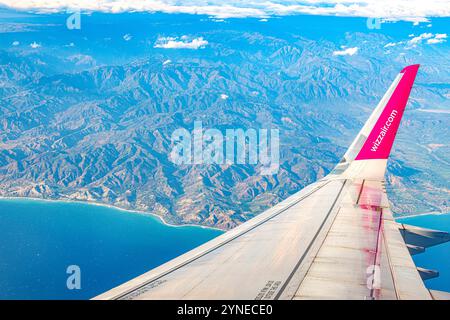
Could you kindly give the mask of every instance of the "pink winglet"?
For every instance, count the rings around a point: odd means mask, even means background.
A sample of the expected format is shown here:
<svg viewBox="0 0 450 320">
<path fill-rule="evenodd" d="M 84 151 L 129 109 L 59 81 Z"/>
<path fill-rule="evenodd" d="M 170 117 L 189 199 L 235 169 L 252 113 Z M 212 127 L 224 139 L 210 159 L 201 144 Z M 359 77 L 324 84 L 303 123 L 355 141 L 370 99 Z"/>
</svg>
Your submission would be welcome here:
<svg viewBox="0 0 450 320">
<path fill-rule="evenodd" d="M 403 75 L 401 79 L 377 121 L 375 125 L 357 156 L 354 160 L 383 159 L 387 159 L 390 153 L 406 104 L 418 70 L 420 65 L 416 64 L 404 68 L 401 72 Z"/>
</svg>

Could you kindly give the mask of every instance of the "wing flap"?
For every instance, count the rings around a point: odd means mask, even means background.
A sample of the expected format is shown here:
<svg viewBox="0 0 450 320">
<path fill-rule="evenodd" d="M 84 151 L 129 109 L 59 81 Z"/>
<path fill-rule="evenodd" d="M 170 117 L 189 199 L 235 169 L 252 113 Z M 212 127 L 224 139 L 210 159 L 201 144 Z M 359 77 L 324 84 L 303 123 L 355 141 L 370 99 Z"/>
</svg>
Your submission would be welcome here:
<svg viewBox="0 0 450 320">
<path fill-rule="evenodd" d="M 398 242 L 401 238 L 399 230 L 392 225 L 393 221 L 389 208 L 384 206 L 385 192 L 381 181 L 368 181 L 354 180 L 348 184 L 338 209 L 338 213 L 331 226 L 325 239 L 293 298 L 300 299 L 429 299 L 430 295 L 422 282 L 404 242 Z"/>
</svg>

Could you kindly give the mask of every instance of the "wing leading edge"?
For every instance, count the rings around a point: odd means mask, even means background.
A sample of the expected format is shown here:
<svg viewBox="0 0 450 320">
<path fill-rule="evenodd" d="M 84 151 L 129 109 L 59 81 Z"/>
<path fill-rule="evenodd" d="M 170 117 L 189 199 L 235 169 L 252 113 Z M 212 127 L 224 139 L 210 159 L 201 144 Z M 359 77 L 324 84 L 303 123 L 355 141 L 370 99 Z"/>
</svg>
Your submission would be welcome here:
<svg viewBox="0 0 450 320">
<path fill-rule="evenodd" d="M 426 288 L 413 262 L 398 226 L 392 217 L 384 187 L 384 176 L 387 160 L 419 66 L 413 65 L 402 70 L 384 96 L 338 165 L 328 176 L 309 186 L 252 219 L 216 238 L 144 274 L 98 296 L 94 299 L 336 299 L 429 299 L 433 297 Z"/>
</svg>

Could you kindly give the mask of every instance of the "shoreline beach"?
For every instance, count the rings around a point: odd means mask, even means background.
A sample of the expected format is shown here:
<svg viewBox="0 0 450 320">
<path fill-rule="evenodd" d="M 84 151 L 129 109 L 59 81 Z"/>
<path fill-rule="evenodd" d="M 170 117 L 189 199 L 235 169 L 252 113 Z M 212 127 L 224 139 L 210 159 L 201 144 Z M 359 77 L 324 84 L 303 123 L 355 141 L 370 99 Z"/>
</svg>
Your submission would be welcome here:
<svg viewBox="0 0 450 320">
<path fill-rule="evenodd" d="M 52 202 L 75 203 L 89 205 L 99 206 L 117 210 L 122 211 L 126 213 L 135 214 L 145 215 L 156 218 L 162 223 L 167 226 L 176 228 L 181 227 L 196 227 L 200 228 L 216 230 L 225 232 L 227 231 L 219 228 L 199 225 L 191 224 L 173 224 L 168 222 L 164 220 L 164 218 L 156 214 L 149 212 L 131 209 L 127 209 L 116 206 L 109 204 L 97 202 L 89 201 L 78 200 L 64 199 L 54 199 L 38 198 L 28 197 L 6 196 L 0 196 L 0 200 L 26 200 L 35 201 Z"/>
</svg>

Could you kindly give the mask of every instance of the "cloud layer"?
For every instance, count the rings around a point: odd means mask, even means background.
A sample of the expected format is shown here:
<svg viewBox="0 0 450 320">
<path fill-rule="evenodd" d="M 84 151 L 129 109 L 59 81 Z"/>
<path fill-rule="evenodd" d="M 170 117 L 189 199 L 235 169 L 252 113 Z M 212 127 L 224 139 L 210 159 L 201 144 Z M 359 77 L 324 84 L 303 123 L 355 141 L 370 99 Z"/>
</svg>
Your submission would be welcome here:
<svg viewBox="0 0 450 320">
<path fill-rule="evenodd" d="M 0 0 L 0 4 L 13 8 L 25 10 L 35 9 L 41 11 L 54 12 L 68 10 L 99 11 L 117 13 L 121 12 L 134 11 L 199 14 L 205 14 L 219 18 L 244 17 L 268 17 L 272 15 L 306 14 L 368 17 L 418 21 L 425 21 L 427 17 L 450 17 L 450 6 L 447 0 L 359 0 L 272 0 L 264 1 L 250 0 L 246 1 L 238 0 L 211 0 L 206 2 L 202 0 L 136 0 L 132 1 L 126 0 L 26 0 Z"/>
<path fill-rule="evenodd" d="M 182 36 L 181 38 L 175 37 L 159 37 L 154 46 L 155 48 L 172 49 L 195 49 L 204 48 L 208 43 L 208 41 L 204 40 L 203 37 L 196 38 L 190 39 L 186 36 Z"/>
<path fill-rule="evenodd" d="M 435 44 L 445 42 L 447 37 L 447 34 L 443 34 L 423 33 L 421 35 L 414 37 L 408 41 L 408 45 L 413 46 L 420 44 L 425 40 L 427 40 L 426 43 L 429 44 Z"/>
<path fill-rule="evenodd" d="M 351 55 L 349 56 L 355 55 L 358 51 L 359 48 L 357 47 L 351 47 L 353 48 L 349 48 L 339 51 L 334 51 L 333 54 L 335 56 L 340 56 Z"/>
<path fill-rule="evenodd" d="M 39 43 L 33 42 L 29 44 L 31 45 L 29 46 L 33 49 L 36 49 L 41 47 L 41 45 Z"/>
</svg>

